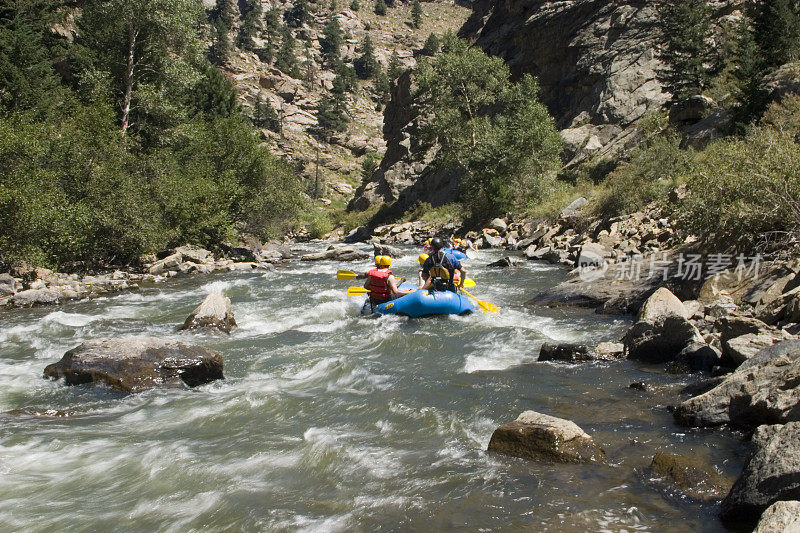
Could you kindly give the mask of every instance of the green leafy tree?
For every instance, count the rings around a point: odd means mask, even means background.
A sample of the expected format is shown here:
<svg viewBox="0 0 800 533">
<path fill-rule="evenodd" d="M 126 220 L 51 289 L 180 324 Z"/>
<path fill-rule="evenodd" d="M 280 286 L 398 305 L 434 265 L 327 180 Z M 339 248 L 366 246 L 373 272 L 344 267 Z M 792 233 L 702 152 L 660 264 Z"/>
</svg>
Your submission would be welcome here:
<svg viewBox="0 0 800 533">
<path fill-rule="evenodd" d="M 260 0 L 246 0 L 245 4 L 245 8 L 242 14 L 242 22 L 239 28 L 237 39 L 237 45 L 242 49 L 251 51 L 255 50 L 255 43 L 253 39 L 259 34 L 261 28 L 263 11 Z"/>
<path fill-rule="evenodd" d="M 235 89 L 231 83 L 218 68 L 208 66 L 193 92 L 193 114 L 201 114 L 207 118 L 228 117 L 240 111 Z"/>
<path fill-rule="evenodd" d="M 307 23 L 310 23 L 312 19 L 311 14 L 307 0 L 295 0 L 291 8 L 287 9 L 284 13 L 284 19 L 287 25 L 293 28 L 297 28 Z"/>
<path fill-rule="evenodd" d="M 332 11 L 329 16 L 323 29 L 322 36 L 320 39 L 320 46 L 322 54 L 326 64 L 331 68 L 340 57 L 340 49 L 343 42 L 343 34 L 336 13 Z"/>
<path fill-rule="evenodd" d="M 419 0 L 413 0 L 412 7 L 411 18 L 412 16 L 412 27 L 419 29 L 422 25 L 423 10 L 421 4 Z"/>
<path fill-rule="evenodd" d="M 425 56 L 432 56 L 436 55 L 439 51 L 441 46 L 439 37 L 435 33 L 431 33 L 425 42 L 421 50 L 421 54 Z"/>
<path fill-rule="evenodd" d="M 344 95 L 345 93 L 352 92 L 355 90 L 357 83 L 357 76 L 354 68 L 339 60 L 334 67 L 334 71 L 336 75 L 333 81 L 333 93 Z"/>
<path fill-rule="evenodd" d="M 230 38 L 228 28 L 218 19 L 213 25 L 214 36 L 212 44 L 209 50 L 209 60 L 217 66 L 223 66 L 228 62 L 233 51 L 233 47 Z"/>
<path fill-rule="evenodd" d="M 337 132 L 342 132 L 346 130 L 348 120 L 344 108 L 343 99 L 335 95 L 332 97 L 328 95 L 323 95 L 317 107 L 317 119 L 318 123 L 317 127 L 313 129 L 313 132 L 324 139 L 329 139 L 331 135 Z"/>
<path fill-rule="evenodd" d="M 261 128 L 265 128 L 279 133 L 281 129 L 280 121 L 277 113 L 270 103 L 262 99 L 260 94 L 259 94 L 254 104 L 252 120 L 255 126 Z"/>
<path fill-rule="evenodd" d="M 767 95 L 763 85 L 763 78 L 766 70 L 765 62 L 761 54 L 761 50 L 757 44 L 753 34 L 752 28 L 748 20 L 744 19 L 740 24 L 738 29 L 734 76 L 736 84 L 735 96 L 739 104 L 736 110 L 736 120 L 741 124 L 748 123 L 759 116 L 763 112 L 767 99 Z"/>
<path fill-rule="evenodd" d="M 394 50 L 390 58 L 389 64 L 387 70 L 388 77 L 390 82 L 395 82 L 399 76 L 403 73 L 405 69 L 403 67 L 397 50 Z"/>
<path fill-rule="evenodd" d="M 295 52 L 295 40 L 289 27 L 284 25 L 281 30 L 281 45 L 276 55 L 276 65 L 278 69 L 294 78 L 300 78 L 300 74 L 297 62 L 297 58 Z"/>
<path fill-rule="evenodd" d="M 354 60 L 354 66 L 357 74 L 360 78 L 365 79 L 372 78 L 379 68 L 379 64 L 374 54 L 374 47 L 369 35 L 365 35 L 361 45 L 361 55 Z"/>
<path fill-rule="evenodd" d="M 387 11 L 387 6 L 385 1 L 383 0 L 375 0 L 374 9 L 375 14 L 382 16 L 386 15 Z"/>
<path fill-rule="evenodd" d="M 706 0 L 666 0 L 658 4 L 659 23 L 662 46 L 660 56 L 665 66 L 659 73 L 659 78 L 663 85 L 672 95 L 672 101 L 677 102 L 702 93 L 708 87 L 715 64 L 712 42 L 711 9 Z"/>
<path fill-rule="evenodd" d="M 364 157 L 361 164 L 361 174 L 362 180 L 369 180 L 372 176 L 379 165 L 381 159 L 379 155 L 375 152 L 368 152 Z"/>
<path fill-rule="evenodd" d="M 80 43 L 90 54 L 93 69 L 108 73 L 112 94 L 119 113 L 120 128 L 123 135 L 127 132 L 135 113 L 140 130 L 147 127 L 148 123 L 167 125 L 180 117 L 170 116 L 176 108 L 175 98 L 183 97 L 199 74 L 197 66 L 201 63 L 203 46 L 200 40 L 198 23 L 203 15 L 198 3 L 192 0 L 86 0 L 78 24 Z"/>
<path fill-rule="evenodd" d="M 432 146 L 437 143 L 441 146 L 439 163 L 460 175 L 460 197 L 474 216 L 495 216 L 523 203 L 531 198 L 546 195 L 548 176 L 558 168 L 562 142 L 553 119 L 537 98 L 539 88 L 535 79 L 528 75 L 511 84 L 509 67 L 501 59 L 490 57 L 463 41 L 454 41 L 450 46 L 450 51 L 420 63 L 417 81 L 418 87 L 414 94 L 414 117 L 423 117 L 420 138 L 423 143 Z"/>
</svg>

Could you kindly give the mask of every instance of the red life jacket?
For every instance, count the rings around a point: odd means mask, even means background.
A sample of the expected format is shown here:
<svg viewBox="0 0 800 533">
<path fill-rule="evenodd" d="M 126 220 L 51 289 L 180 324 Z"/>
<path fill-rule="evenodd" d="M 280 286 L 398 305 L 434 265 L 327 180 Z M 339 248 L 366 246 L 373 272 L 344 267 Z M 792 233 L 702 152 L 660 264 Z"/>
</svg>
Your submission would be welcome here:
<svg viewBox="0 0 800 533">
<path fill-rule="evenodd" d="M 367 275 L 370 282 L 370 296 L 372 299 L 381 301 L 390 299 L 392 295 L 392 291 L 388 283 L 388 277 L 393 274 L 391 270 L 380 270 L 376 268 L 367 272 Z"/>
</svg>

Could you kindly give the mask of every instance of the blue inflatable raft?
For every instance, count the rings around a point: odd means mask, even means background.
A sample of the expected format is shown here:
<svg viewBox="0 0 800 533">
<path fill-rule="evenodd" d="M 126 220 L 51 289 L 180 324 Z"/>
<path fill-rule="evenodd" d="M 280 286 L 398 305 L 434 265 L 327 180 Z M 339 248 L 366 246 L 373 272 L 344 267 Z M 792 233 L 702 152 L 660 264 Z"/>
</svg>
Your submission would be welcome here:
<svg viewBox="0 0 800 533">
<path fill-rule="evenodd" d="M 469 314 L 475 311 L 474 305 L 468 298 L 450 291 L 425 291 L 417 290 L 412 293 L 382 304 L 377 305 L 372 309 L 373 313 L 380 315 L 395 314 L 408 316 L 414 318 L 433 315 L 453 314 L 458 315 Z M 404 283 L 399 288 L 403 290 L 408 290 L 416 288 L 414 284 Z M 362 314 L 369 314 L 370 310 L 369 299 L 362 309 Z"/>
<path fill-rule="evenodd" d="M 460 261 L 469 259 L 468 255 L 458 250 L 453 249 L 449 248 L 444 248 L 441 250 L 446 253 L 450 254 Z"/>
</svg>

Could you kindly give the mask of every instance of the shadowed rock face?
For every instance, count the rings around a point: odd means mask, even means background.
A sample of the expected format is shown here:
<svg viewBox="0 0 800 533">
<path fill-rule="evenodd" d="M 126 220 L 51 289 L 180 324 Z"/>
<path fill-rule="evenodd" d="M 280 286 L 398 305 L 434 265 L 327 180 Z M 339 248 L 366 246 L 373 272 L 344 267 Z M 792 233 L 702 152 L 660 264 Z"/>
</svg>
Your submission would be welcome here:
<svg viewBox="0 0 800 533">
<path fill-rule="evenodd" d="M 99 339 L 88 341 L 67 352 L 59 362 L 46 366 L 44 373 L 45 378 L 64 379 L 67 386 L 92 383 L 103 383 L 117 391 L 134 392 L 161 386 L 198 386 L 219 379 L 224 379 L 222 355 L 217 352 L 198 346 L 146 337 L 131 337 L 115 339 Z"/>
</svg>

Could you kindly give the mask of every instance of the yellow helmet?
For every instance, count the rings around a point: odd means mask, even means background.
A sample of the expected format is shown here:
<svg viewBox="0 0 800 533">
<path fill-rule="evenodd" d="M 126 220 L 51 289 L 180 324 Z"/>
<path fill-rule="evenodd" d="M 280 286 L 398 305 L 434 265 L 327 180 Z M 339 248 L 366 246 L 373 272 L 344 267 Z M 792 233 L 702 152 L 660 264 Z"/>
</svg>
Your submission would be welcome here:
<svg viewBox="0 0 800 533">
<path fill-rule="evenodd" d="M 427 259 L 428 259 L 429 255 L 425 253 L 423 253 L 419 255 L 418 260 L 421 266 L 422 266 Z"/>
<path fill-rule="evenodd" d="M 392 263 L 391 257 L 386 255 L 380 255 L 375 257 L 375 262 L 376 266 L 387 266 L 385 267 L 391 266 L 391 261 Z"/>
</svg>

